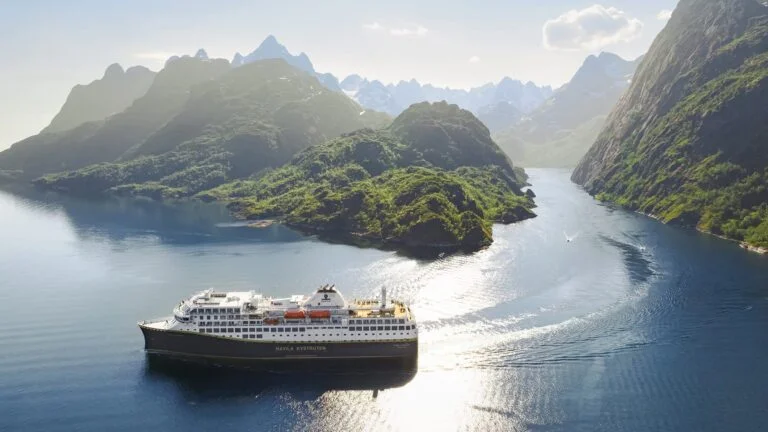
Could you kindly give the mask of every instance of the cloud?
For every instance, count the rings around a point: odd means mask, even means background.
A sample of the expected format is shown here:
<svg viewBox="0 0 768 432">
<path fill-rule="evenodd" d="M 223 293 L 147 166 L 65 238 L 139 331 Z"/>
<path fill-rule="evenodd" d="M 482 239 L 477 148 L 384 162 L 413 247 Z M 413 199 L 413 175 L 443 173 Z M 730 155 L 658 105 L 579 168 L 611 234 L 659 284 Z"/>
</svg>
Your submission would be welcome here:
<svg viewBox="0 0 768 432">
<path fill-rule="evenodd" d="M 585 50 L 595 50 L 609 45 L 633 40 L 642 32 L 643 24 L 640 20 L 630 17 L 624 12 L 618 9 L 597 4 L 581 10 L 572 10 L 554 19 L 546 21 L 543 27 L 544 47 L 551 50 L 566 50 L 570 51 Z"/>
<path fill-rule="evenodd" d="M 157 61 L 164 61 L 171 57 L 175 55 L 174 53 L 158 51 L 153 51 L 151 52 L 147 52 L 137 53 L 133 56 L 140 59 L 152 60 Z"/>
<path fill-rule="evenodd" d="M 389 31 L 390 34 L 394 36 L 423 36 L 428 33 L 428 29 L 422 26 L 417 26 L 413 28 L 391 28 Z"/>
<path fill-rule="evenodd" d="M 393 36 L 401 37 L 414 36 L 418 37 L 426 35 L 429 31 L 428 29 L 421 25 L 417 25 L 410 27 L 386 27 L 377 22 L 363 24 L 363 28 L 370 31 L 381 32 L 385 32 Z"/>
<path fill-rule="evenodd" d="M 657 19 L 661 21 L 666 21 L 670 19 L 672 14 L 672 10 L 664 9 L 657 14 Z"/>
<path fill-rule="evenodd" d="M 468 62 L 471 63 L 476 63 L 480 62 L 480 58 L 477 56 L 473 56 L 469 58 Z"/>
<path fill-rule="evenodd" d="M 374 22 L 367 24 L 363 24 L 363 28 L 370 30 L 378 30 L 382 29 L 382 27 L 380 23 L 376 22 Z"/>
</svg>

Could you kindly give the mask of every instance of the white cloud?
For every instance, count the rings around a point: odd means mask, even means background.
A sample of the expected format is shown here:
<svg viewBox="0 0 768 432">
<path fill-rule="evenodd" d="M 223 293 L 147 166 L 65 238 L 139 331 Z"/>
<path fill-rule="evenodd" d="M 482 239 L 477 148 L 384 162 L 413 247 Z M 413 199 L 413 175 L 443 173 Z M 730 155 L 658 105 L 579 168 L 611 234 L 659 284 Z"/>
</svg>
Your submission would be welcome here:
<svg viewBox="0 0 768 432">
<path fill-rule="evenodd" d="M 171 57 L 175 55 L 174 53 L 158 51 L 154 51 L 152 52 L 147 52 L 137 53 L 133 56 L 140 59 L 152 60 L 157 61 L 164 61 Z"/>
<path fill-rule="evenodd" d="M 477 56 L 473 56 L 469 58 L 468 62 L 471 63 L 476 63 L 480 62 L 480 58 Z"/>
<path fill-rule="evenodd" d="M 554 19 L 546 21 L 543 27 L 544 47 L 551 50 L 595 50 L 609 45 L 633 40 L 642 32 L 643 24 L 640 20 L 630 17 L 624 12 L 618 9 L 597 4 L 581 10 L 572 10 Z"/>
<path fill-rule="evenodd" d="M 400 37 L 408 37 L 413 36 L 417 37 L 424 36 L 430 31 L 422 25 L 416 25 L 409 27 L 388 27 L 384 26 L 378 22 L 373 22 L 371 23 L 367 23 L 362 25 L 363 28 L 370 31 L 380 32 L 385 32 L 393 36 Z"/>
<path fill-rule="evenodd" d="M 666 21 L 670 19 L 672 15 L 672 10 L 664 9 L 657 14 L 657 19 L 661 21 Z"/>
<path fill-rule="evenodd" d="M 423 36 L 428 33 L 428 29 L 420 25 L 412 28 L 391 28 L 389 31 L 390 34 L 394 36 Z"/>
<path fill-rule="evenodd" d="M 371 30 L 378 30 L 382 29 L 382 27 L 380 23 L 377 22 L 373 22 L 368 24 L 363 24 L 363 28 Z"/>
</svg>

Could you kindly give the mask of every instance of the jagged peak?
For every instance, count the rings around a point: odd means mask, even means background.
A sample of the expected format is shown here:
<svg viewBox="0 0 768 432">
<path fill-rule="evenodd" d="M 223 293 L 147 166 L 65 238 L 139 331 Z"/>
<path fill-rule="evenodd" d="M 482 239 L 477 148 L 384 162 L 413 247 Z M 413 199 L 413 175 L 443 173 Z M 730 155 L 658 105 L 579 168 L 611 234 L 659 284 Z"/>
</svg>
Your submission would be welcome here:
<svg viewBox="0 0 768 432">
<path fill-rule="evenodd" d="M 125 70 L 125 74 L 137 74 L 148 73 L 152 73 L 152 71 L 146 67 L 144 66 L 139 65 L 135 66 L 132 66 Z"/>
<path fill-rule="evenodd" d="M 275 36 L 270 34 L 262 41 L 258 48 L 251 53 L 252 54 L 256 53 L 260 51 L 274 51 L 276 50 L 287 55 L 291 55 L 290 54 L 286 47 L 279 42 L 278 41 Z"/>
<path fill-rule="evenodd" d="M 120 76 L 124 74 L 125 72 L 123 68 L 120 64 L 116 63 L 112 63 L 114 64 L 109 65 L 105 71 L 103 78 L 107 79 Z"/>
<path fill-rule="evenodd" d="M 498 86 L 505 85 L 522 85 L 523 83 L 519 80 L 514 79 L 508 76 L 504 76 L 499 82 Z"/>
<path fill-rule="evenodd" d="M 240 52 L 236 52 L 234 55 L 232 61 L 231 59 L 231 64 L 233 67 L 237 67 L 242 65 L 244 61 L 244 57 L 243 56 Z"/>
</svg>

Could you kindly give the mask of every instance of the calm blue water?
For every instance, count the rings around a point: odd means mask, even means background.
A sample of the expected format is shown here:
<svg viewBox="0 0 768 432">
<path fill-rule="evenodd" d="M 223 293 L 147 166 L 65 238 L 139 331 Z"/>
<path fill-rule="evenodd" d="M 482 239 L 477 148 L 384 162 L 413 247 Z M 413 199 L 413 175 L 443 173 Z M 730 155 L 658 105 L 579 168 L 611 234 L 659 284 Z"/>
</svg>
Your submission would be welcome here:
<svg viewBox="0 0 768 432">
<path fill-rule="evenodd" d="M 389 252 L 323 243 L 276 226 L 261 230 L 234 226 L 221 208 L 201 205 L 167 207 L 151 203 L 119 202 L 98 203 L 0 192 L 0 431 L 282 430 L 548 430 L 654 431 L 669 430 L 765 430 L 768 418 L 768 258 L 746 253 L 730 242 L 660 224 L 647 218 L 600 205 L 570 183 L 566 171 L 530 170 L 540 217 L 512 226 L 495 226 L 493 247 L 476 254 L 424 262 Z M 422 323 L 418 374 L 405 378 L 382 373 L 293 377 L 276 375 L 241 376 L 148 363 L 137 321 L 166 314 L 184 296 L 207 287 L 262 290 L 273 294 L 305 293 L 326 282 L 335 283 L 348 297 L 376 296 L 382 284 L 411 303 Z"/>
</svg>

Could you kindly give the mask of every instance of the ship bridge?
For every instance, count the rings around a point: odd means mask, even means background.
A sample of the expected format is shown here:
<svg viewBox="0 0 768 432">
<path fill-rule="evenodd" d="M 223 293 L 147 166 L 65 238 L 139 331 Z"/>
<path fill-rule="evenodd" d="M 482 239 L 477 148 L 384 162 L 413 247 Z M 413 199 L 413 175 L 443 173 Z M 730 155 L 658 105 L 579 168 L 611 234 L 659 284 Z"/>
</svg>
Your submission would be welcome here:
<svg viewBox="0 0 768 432">
<path fill-rule="evenodd" d="M 319 289 L 302 305 L 306 308 L 340 309 L 347 308 L 347 303 L 343 296 L 336 290 L 334 285 L 325 285 Z"/>
</svg>

